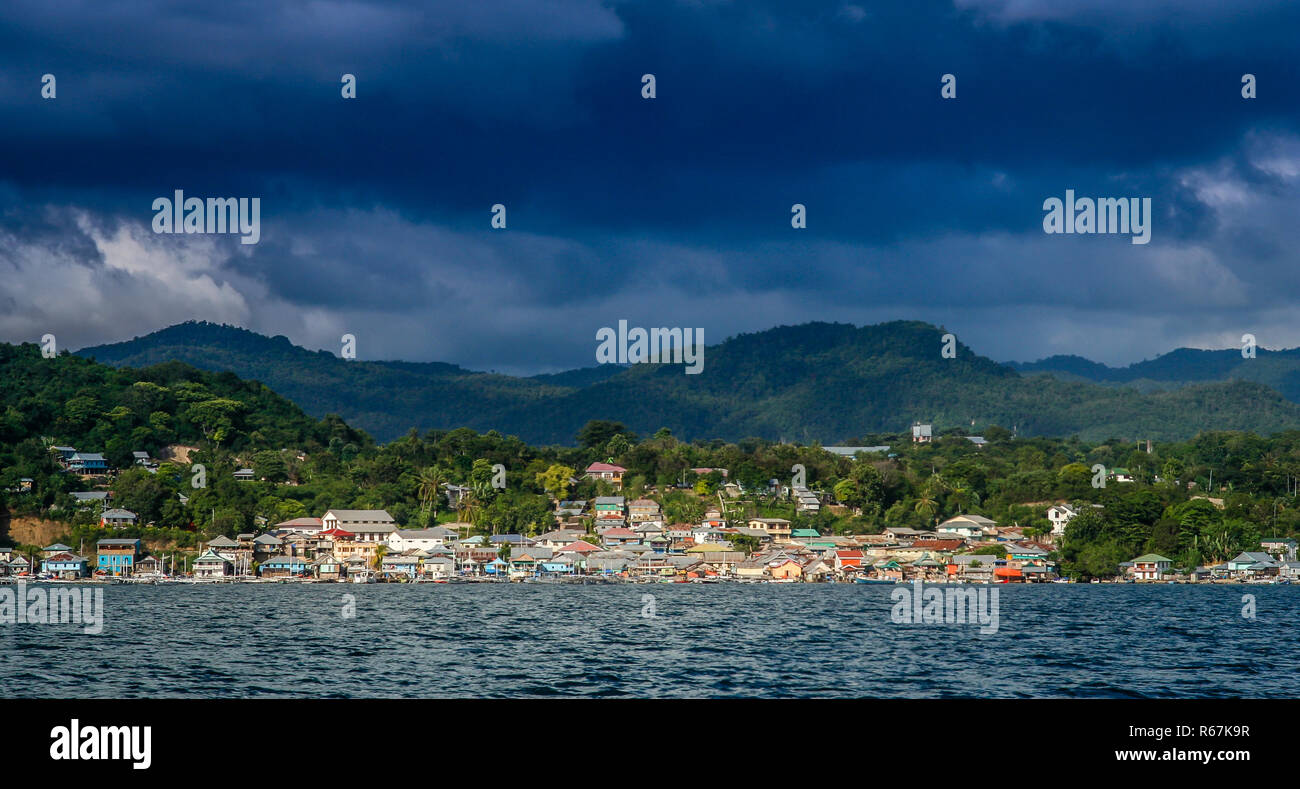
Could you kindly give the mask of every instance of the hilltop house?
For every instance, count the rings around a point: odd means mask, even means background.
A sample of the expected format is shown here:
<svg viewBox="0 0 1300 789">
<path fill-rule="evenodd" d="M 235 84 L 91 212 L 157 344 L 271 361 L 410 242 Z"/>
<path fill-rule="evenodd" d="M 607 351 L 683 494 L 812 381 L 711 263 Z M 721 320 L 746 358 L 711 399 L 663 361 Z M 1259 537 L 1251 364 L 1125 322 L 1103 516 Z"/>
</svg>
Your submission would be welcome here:
<svg viewBox="0 0 1300 789">
<path fill-rule="evenodd" d="M 84 474 L 105 474 L 108 470 L 108 464 L 101 453 L 88 453 L 74 452 L 68 460 L 68 468 L 73 471 Z"/>
<path fill-rule="evenodd" d="M 1049 521 L 1052 525 L 1052 534 L 1056 536 L 1062 536 L 1068 523 L 1072 519 L 1078 514 L 1074 507 L 1069 504 L 1059 504 L 1047 509 L 1046 515 Z"/>
<path fill-rule="evenodd" d="M 609 481 L 617 489 L 621 489 L 626 469 L 620 466 L 607 463 L 596 462 L 589 465 L 584 473 L 584 478 Z"/>
<path fill-rule="evenodd" d="M 124 528 L 136 525 L 138 517 L 136 513 L 123 509 L 108 509 L 101 514 L 100 525 L 104 527 Z"/>
<path fill-rule="evenodd" d="M 913 443 L 928 443 L 932 442 L 933 429 L 931 424 L 923 424 L 916 422 L 912 427 L 912 439 Z"/>
</svg>

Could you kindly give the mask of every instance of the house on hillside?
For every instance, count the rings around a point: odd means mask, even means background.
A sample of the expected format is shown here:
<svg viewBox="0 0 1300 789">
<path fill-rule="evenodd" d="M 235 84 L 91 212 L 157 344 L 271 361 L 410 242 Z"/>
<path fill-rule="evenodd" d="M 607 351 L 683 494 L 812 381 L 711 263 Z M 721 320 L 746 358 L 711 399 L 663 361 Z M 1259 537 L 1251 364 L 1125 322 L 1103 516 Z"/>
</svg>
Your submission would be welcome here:
<svg viewBox="0 0 1300 789">
<path fill-rule="evenodd" d="M 621 489 L 626 469 L 620 466 L 608 463 L 595 462 L 589 465 L 584 473 L 584 478 L 589 479 L 603 480 L 611 483 L 617 489 Z"/>
<path fill-rule="evenodd" d="M 1052 526 L 1052 534 L 1056 536 L 1062 536 L 1068 523 L 1072 519 L 1078 514 L 1074 507 L 1069 504 L 1059 504 L 1048 508 L 1046 515 Z"/>
<path fill-rule="evenodd" d="M 913 443 L 928 443 L 932 442 L 933 434 L 933 429 L 931 424 L 924 424 L 917 422 L 912 427 L 912 439 Z"/>
<path fill-rule="evenodd" d="M 123 528 L 136 525 L 138 518 L 136 513 L 123 509 L 108 509 L 101 514 L 100 525 L 104 527 Z"/>
</svg>

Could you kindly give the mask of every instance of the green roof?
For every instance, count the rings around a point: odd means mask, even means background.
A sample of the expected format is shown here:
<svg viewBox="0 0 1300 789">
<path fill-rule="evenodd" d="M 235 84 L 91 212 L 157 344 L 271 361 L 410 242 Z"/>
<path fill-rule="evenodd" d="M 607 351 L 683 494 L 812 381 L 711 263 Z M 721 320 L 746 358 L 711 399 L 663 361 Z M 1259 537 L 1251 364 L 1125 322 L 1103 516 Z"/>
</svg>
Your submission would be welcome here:
<svg viewBox="0 0 1300 789">
<path fill-rule="evenodd" d="M 1172 563 L 1171 559 L 1152 553 L 1144 555 L 1132 560 L 1133 563 L 1146 563 L 1150 562 L 1159 563 L 1159 562 Z"/>
<path fill-rule="evenodd" d="M 808 537 L 813 538 L 822 536 L 816 529 L 797 529 L 792 532 L 792 537 Z"/>
</svg>

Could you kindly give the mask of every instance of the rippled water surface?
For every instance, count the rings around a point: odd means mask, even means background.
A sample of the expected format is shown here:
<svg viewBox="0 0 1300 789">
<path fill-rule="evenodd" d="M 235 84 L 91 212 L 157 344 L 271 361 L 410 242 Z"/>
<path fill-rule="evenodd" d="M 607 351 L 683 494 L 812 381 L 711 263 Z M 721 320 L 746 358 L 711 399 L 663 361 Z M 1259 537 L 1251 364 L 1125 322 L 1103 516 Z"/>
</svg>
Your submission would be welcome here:
<svg viewBox="0 0 1300 789">
<path fill-rule="evenodd" d="M 983 636 L 975 625 L 893 625 L 889 586 L 839 585 L 285 585 L 109 586 L 103 589 L 106 625 L 98 636 L 71 625 L 0 624 L 0 695 L 48 697 L 567 697 L 1260 697 L 1276 695 L 1300 669 L 1300 587 L 1057 585 L 1000 587 L 999 632 Z M 1242 617 L 1243 594 L 1256 595 L 1256 620 Z M 355 618 L 343 617 L 346 593 L 355 596 Z M 645 594 L 653 594 L 656 617 L 645 618 Z"/>
</svg>

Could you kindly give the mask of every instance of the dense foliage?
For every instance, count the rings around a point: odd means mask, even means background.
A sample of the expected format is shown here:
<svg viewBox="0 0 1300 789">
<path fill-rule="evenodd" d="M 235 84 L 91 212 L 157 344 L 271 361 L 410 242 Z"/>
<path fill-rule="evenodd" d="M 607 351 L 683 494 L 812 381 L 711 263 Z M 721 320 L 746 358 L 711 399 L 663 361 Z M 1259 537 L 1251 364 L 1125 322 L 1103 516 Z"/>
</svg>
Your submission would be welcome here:
<svg viewBox="0 0 1300 789">
<path fill-rule="evenodd" d="M 183 324 L 128 342 L 81 351 L 110 364 L 141 366 L 176 359 L 204 369 L 227 370 L 263 382 L 316 416 L 335 413 L 386 442 L 410 429 L 496 429 L 534 443 L 568 443 L 589 418 L 617 420 L 644 434 L 667 425 L 678 437 L 735 440 L 748 436 L 799 442 L 845 443 L 846 437 L 866 431 L 898 431 L 918 420 L 942 427 L 965 426 L 977 433 L 993 423 L 1015 428 L 1019 435 L 1076 435 L 1096 442 L 1115 435 L 1132 439 L 1185 440 L 1206 429 L 1266 431 L 1300 427 L 1300 407 L 1263 385 L 1244 381 L 1209 383 L 1158 392 L 1020 374 L 958 345 L 955 358 L 942 357 L 944 330 L 924 323 L 897 322 L 859 328 L 842 324 L 814 323 L 737 336 L 707 349 L 701 374 L 687 376 L 680 365 L 605 366 L 557 375 L 520 378 L 467 371 L 451 365 L 347 360 L 293 346 L 284 337 L 266 338 L 245 330 L 199 323 Z"/>
<path fill-rule="evenodd" d="M 96 536 L 96 510 L 78 507 L 67 494 L 91 484 L 58 469 L 47 447 L 53 443 L 104 452 L 120 471 L 111 482 L 115 505 L 139 513 L 141 524 L 133 533 L 170 546 L 189 547 L 198 536 L 259 531 L 276 522 L 336 508 L 385 508 L 407 528 L 451 520 L 469 521 L 483 533 L 539 533 L 555 526 L 554 501 L 611 494 L 609 483 L 574 479 L 592 461 L 616 462 L 628 469 L 622 496 L 655 496 L 670 522 L 699 522 L 709 508 L 723 508 L 733 523 L 752 516 L 787 517 L 798 527 L 840 534 L 878 532 L 890 526 L 929 528 L 957 513 L 980 513 L 1039 538 L 1049 533 L 1044 511 L 1054 502 L 1073 501 L 1081 511 L 1058 546 L 1066 571 L 1080 575 L 1113 575 L 1118 563 L 1153 550 L 1185 566 L 1220 561 L 1257 545 L 1260 536 L 1292 536 L 1300 527 L 1294 492 L 1300 473 L 1300 431 L 1289 431 L 1267 438 L 1239 432 L 1207 432 L 1187 442 L 1146 444 L 1111 439 L 1102 441 L 1018 437 L 996 425 L 984 431 L 989 443 L 978 447 L 957 430 L 942 431 L 931 444 L 913 445 L 908 434 L 866 434 L 853 443 L 891 446 L 890 455 L 864 454 L 852 459 L 807 446 L 755 438 L 685 442 L 664 427 L 646 438 L 618 422 L 593 420 L 575 431 L 576 446 L 536 446 L 491 430 L 411 431 L 381 447 L 334 416 L 318 422 L 261 385 L 172 363 L 141 370 L 115 369 L 73 356 L 44 360 L 34 346 L 0 346 L 0 491 L 8 513 L 46 516 L 68 523 L 71 538 Z M 798 464 L 805 468 L 808 485 L 838 502 L 814 516 L 798 513 L 780 491 Z M 141 448 L 160 456 L 173 443 L 195 446 L 186 463 L 165 462 L 154 472 L 131 466 L 130 451 Z M 1127 468 L 1137 481 L 1095 487 L 1095 465 Z M 453 512 L 445 492 L 447 483 L 466 488 Z M 233 471 L 254 468 L 256 482 L 235 481 Z M 503 490 L 492 485 L 497 463 L 507 469 Z M 195 487 L 195 463 L 204 466 L 205 486 Z M 739 483 L 746 493 L 734 499 L 726 483 Z M 30 491 L 20 490 L 23 476 L 35 480 Z M 696 475 L 694 468 L 728 469 Z"/>
</svg>

